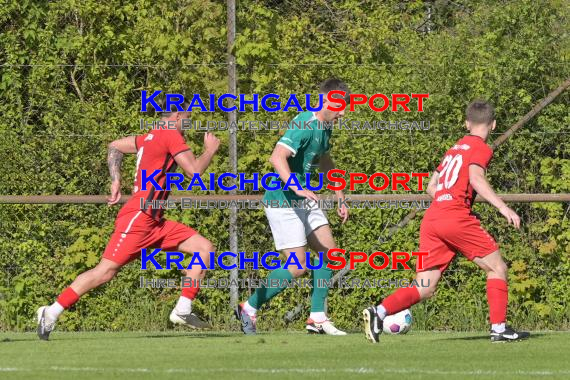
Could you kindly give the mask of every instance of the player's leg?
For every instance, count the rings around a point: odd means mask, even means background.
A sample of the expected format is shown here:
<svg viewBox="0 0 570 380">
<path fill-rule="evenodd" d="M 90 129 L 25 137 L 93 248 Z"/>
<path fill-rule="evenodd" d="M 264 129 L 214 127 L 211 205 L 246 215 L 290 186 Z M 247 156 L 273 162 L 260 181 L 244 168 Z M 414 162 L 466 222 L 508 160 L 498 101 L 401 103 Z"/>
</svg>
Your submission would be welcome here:
<svg viewBox="0 0 570 380">
<path fill-rule="evenodd" d="M 64 310 L 68 309 L 78 301 L 81 296 L 91 290 L 108 282 L 117 274 L 121 267 L 134 259 L 140 255 L 140 248 L 137 243 L 141 240 L 141 236 L 135 233 L 120 233 L 120 227 L 127 222 L 132 226 L 134 222 L 137 218 L 132 216 L 126 221 L 119 220 L 116 222 L 118 227 L 111 237 L 100 262 L 97 266 L 79 275 L 70 286 L 63 290 L 54 303 L 49 306 L 42 306 L 37 310 L 38 324 L 37 332 L 40 339 L 45 340 L 49 340 L 49 335 L 54 328 L 57 320 Z"/>
<path fill-rule="evenodd" d="M 205 263 L 210 261 L 210 256 L 215 253 L 215 247 L 208 239 L 198 234 L 197 234 L 181 242 L 178 247 L 178 250 L 185 253 L 190 253 L 199 252 L 200 256 Z M 196 286 L 198 281 L 204 278 L 206 274 L 206 270 L 201 268 L 200 266 L 193 266 L 192 268 L 184 271 L 185 276 L 189 277 L 193 280 L 197 280 L 196 282 L 192 281 L 192 286 L 182 288 L 181 298 L 185 298 L 188 300 L 194 300 L 200 288 Z M 186 310 L 190 313 L 190 307 Z M 183 309 L 179 310 L 183 312 Z"/>
<path fill-rule="evenodd" d="M 305 247 L 307 243 L 304 225 L 299 214 L 293 208 L 266 208 L 265 212 L 271 228 L 276 248 L 289 257 L 290 252 L 295 252 L 301 268 L 299 268 L 295 265 L 291 265 L 288 269 L 282 268 L 273 269 L 267 279 L 268 287 L 259 287 L 246 302 L 239 305 L 235 312 L 237 318 L 242 322 L 242 331 L 246 334 L 255 334 L 256 330 L 256 318 L 257 310 L 263 305 L 286 288 L 286 281 L 290 281 L 294 278 L 301 276 L 306 271 L 305 254 Z M 271 281 L 276 282 L 278 286 L 271 286 Z"/>
<path fill-rule="evenodd" d="M 472 261 L 487 273 L 487 295 L 489 306 L 490 321 L 492 325 L 492 329 L 500 332 L 504 331 L 506 319 L 508 299 L 507 270 L 507 266 L 501 256 L 498 250 L 483 257 L 475 257 Z"/>
<path fill-rule="evenodd" d="M 122 265 L 116 263 L 103 257 L 99 264 L 95 267 L 81 274 L 73 281 L 71 285 L 61 292 L 54 303 L 49 306 L 43 306 L 38 309 L 38 318 L 39 322 L 38 331 L 40 338 L 47 340 L 57 320 L 64 310 L 68 309 L 76 303 L 83 294 L 110 281 L 118 272 Z"/>
<path fill-rule="evenodd" d="M 306 328 L 310 333 L 314 333 L 334 335 L 346 335 L 346 332 L 337 329 L 325 313 L 325 303 L 329 290 L 328 284 L 333 276 L 333 270 L 327 267 L 326 252 L 330 249 L 336 248 L 336 244 L 326 218 L 320 209 L 317 211 L 323 216 L 308 217 L 308 224 L 310 229 L 313 226 L 318 225 L 315 229 L 310 232 L 307 237 L 309 246 L 316 252 L 323 252 L 323 262 L 320 264 L 318 256 L 313 259 L 313 265 L 319 268 L 312 270 L 312 280 L 311 307 L 310 316 L 306 323 Z"/>
<path fill-rule="evenodd" d="M 163 220 L 156 225 L 153 231 L 153 241 L 160 242 L 160 249 L 167 251 L 172 251 L 176 250 L 188 254 L 196 252 L 200 254 L 202 261 L 209 262 L 211 254 L 214 254 L 215 249 L 213 245 L 209 240 L 202 236 L 195 230 L 190 227 L 178 222 L 166 220 Z M 192 300 L 194 300 L 199 290 L 198 281 L 204 277 L 206 272 L 199 265 L 188 270 L 184 270 L 185 276 L 189 277 L 197 282 L 191 281 L 189 286 L 183 286 L 181 293 L 176 305 L 169 316 L 170 321 L 175 324 L 181 324 L 196 329 L 206 329 L 212 327 L 202 320 L 192 312 Z"/>
<path fill-rule="evenodd" d="M 209 324 L 201 320 L 196 314 L 192 312 L 192 302 L 196 297 L 199 291 L 198 282 L 205 277 L 207 271 L 199 266 L 193 266 L 192 268 L 184 271 L 185 276 L 192 280 L 186 282 L 190 285 L 188 286 L 183 286 L 180 296 L 175 307 L 170 315 L 170 320 L 175 324 L 183 324 L 192 328 L 199 329 L 203 329 L 212 328 Z M 210 261 L 210 255 L 215 254 L 215 246 L 207 239 L 199 234 L 195 234 L 178 244 L 178 250 L 185 253 L 190 253 L 199 252 L 201 258 L 205 263 Z"/>
<path fill-rule="evenodd" d="M 475 263 L 487 273 L 487 295 L 490 313 L 490 321 L 492 325 L 491 334 L 491 341 L 495 342 L 515 340 L 528 337 L 528 333 L 518 333 L 506 325 L 506 316 L 508 299 L 507 266 L 501 256 L 498 245 L 490 234 L 482 228 L 480 221 L 473 215 L 456 220 L 451 232 L 447 231 L 447 241 L 451 244 L 468 259 Z"/>
<path fill-rule="evenodd" d="M 506 321 L 508 300 L 508 291 L 507 274 L 508 268 L 501 255 L 499 249 L 483 257 L 474 257 L 473 262 L 486 272 L 487 278 L 487 298 L 489 306 L 489 311 L 491 327 L 491 342 L 500 342 L 516 340 L 527 338 L 530 334 L 526 332 L 518 332 L 506 325 Z"/>
<path fill-rule="evenodd" d="M 281 267 L 273 270 L 267 278 L 268 287 L 259 287 L 247 301 L 247 309 L 254 313 L 264 304 L 281 292 L 287 288 L 287 282 L 304 274 L 306 270 L 305 255 L 305 246 L 300 246 L 282 250 L 283 254 L 287 257 L 289 257 L 293 251 L 299 260 L 300 268 L 296 265 L 292 265 L 286 269 Z M 272 280 L 279 285 L 277 286 L 271 286 Z"/>
<path fill-rule="evenodd" d="M 417 287 L 413 286 L 400 288 L 384 299 L 382 303 L 376 307 L 378 315 L 382 320 L 388 315 L 392 315 L 404 310 L 425 299 L 431 298 L 434 294 L 442 273 L 439 268 L 431 268 L 431 269 L 417 273 L 416 280 L 418 284 L 426 285 Z"/>
<path fill-rule="evenodd" d="M 429 252 L 427 257 L 424 258 L 422 268 L 419 267 L 419 261 L 416 265 L 416 280 L 420 287 L 412 286 L 398 289 L 382 301 L 380 305 L 368 308 L 363 311 L 363 315 L 365 335 L 368 340 L 374 343 L 378 343 L 381 332 L 382 334 L 383 319 L 388 315 L 392 315 L 408 308 L 424 299 L 432 297 L 443 272 L 445 271 L 455 256 L 455 253 L 439 235 L 436 226 L 443 224 L 448 225 L 439 221 L 436 222 L 424 219 L 420 228 L 420 239 L 419 250 L 423 252 Z"/>
<path fill-rule="evenodd" d="M 66 309 L 72 306 L 74 299 L 80 297 L 87 292 L 108 282 L 117 274 L 123 265 L 105 258 L 102 258 L 100 262 L 93 268 L 79 275 L 66 290 L 62 291 L 62 301 L 65 305 Z M 63 295 L 70 289 L 73 291 L 75 295 L 68 295 L 70 296 Z"/>
<path fill-rule="evenodd" d="M 296 278 L 304 274 L 306 270 L 305 247 L 301 246 L 282 250 L 282 252 L 287 258 L 294 252 L 298 260 L 300 267 L 294 264 L 287 269 L 280 267 L 271 271 L 269 275 L 266 279 L 267 286 L 261 286 L 257 288 L 247 301 L 239 305 L 235 312 L 237 318 L 242 322 L 242 331 L 246 334 L 256 334 L 257 311 L 265 304 L 288 287 L 287 283 Z"/>
<path fill-rule="evenodd" d="M 415 279 L 420 286 L 419 287 L 413 286 L 400 288 L 384 299 L 381 304 L 375 308 L 371 307 L 364 310 L 363 314 L 365 335 L 368 340 L 374 343 L 378 343 L 380 335 L 383 329 L 383 320 L 389 315 L 395 314 L 401 311 L 405 310 L 418 303 L 433 296 L 442 273 L 441 268 L 435 267 L 418 273 Z"/>
</svg>

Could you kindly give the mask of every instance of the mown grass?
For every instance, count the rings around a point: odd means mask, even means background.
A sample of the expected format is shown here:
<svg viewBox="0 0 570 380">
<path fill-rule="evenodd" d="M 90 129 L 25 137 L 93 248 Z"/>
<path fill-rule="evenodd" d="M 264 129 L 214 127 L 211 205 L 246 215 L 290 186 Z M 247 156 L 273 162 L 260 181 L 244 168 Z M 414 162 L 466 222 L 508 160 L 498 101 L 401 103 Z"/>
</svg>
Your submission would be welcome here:
<svg viewBox="0 0 570 380">
<path fill-rule="evenodd" d="M 351 334 L 345 337 L 312 336 L 295 332 L 270 333 L 248 336 L 233 332 L 196 333 L 183 331 L 159 332 L 93 332 L 71 333 L 55 331 L 50 342 L 38 341 L 34 333 L 0 333 L 0 379 L 41 378 L 45 379 L 172 378 L 207 376 L 227 379 L 280 378 L 362 378 L 405 379 L 476 378 L 506 379 L 523 378 L 570 378 L 570 364 L 567 355 L 570 350 L 570 332 L 535 332 L 529 340 L 517 343 L 491 344 L 487 332 L 469 333 L 455 333 L 413 332 L 404 336 L 382 336 L 381 344 L 373 345 L 365 341 L 362 334 Z"/>
</svg>

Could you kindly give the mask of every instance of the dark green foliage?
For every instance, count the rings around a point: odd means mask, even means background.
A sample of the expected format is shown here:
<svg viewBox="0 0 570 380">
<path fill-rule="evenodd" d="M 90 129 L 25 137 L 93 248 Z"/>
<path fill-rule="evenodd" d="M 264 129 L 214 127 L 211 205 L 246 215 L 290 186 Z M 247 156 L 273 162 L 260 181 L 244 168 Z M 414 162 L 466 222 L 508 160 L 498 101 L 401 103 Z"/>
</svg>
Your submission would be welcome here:
<svg viewBox="0 0 570 380">
<path fill-rule="evenodd" d="M 463 113 L 468 101 L 481 97 L 491 100 L 497 107 L 498 135 L 523 116 L 538 101 L 570 75 L 567 2 L 563 1 L 472 1 L 467 7 L 456 2 L 435 1 L 430 33 L 425 30 L 425 2 L 417 1 L 356 2 L 303 1 L 281 2 L 240 1 L 238 7 L 236 52 L 240 93 L 314 93 L 319 82 L 333 75 L 344 79 L 354 93 L 430 93 L 423 112 L 375 114 L 361 105 L 351 117 L 356 120 L 429 120 L 430 131 L 334 131 L 333 152 L 337 166 L 352 172 L 431 172 L 447 148 L 464 133 Z M 72 194 L 105 194 L 110 184 L 105 160 L 107 144 L 117 137 L 139 133 L 139 118 L 152 119 L 154 115 L 140 114 L 140 90 L 209 94 L 226 92 L 226 10 L 222 2 L 84 1 L 63 0 L 56 2 L 14 1 L 0 8 L 0 161 L 1 195 Z M 88 205 L 0 205 L 0 330 L 33 328 L 35 308 L 51 301 L 78 274 L 96 265 L 104 249 L 118 208 Z M 490 232 L 497 238 L 510 265 L 510 319 L 528 328 L 567 328 L 570 318 L 570 227 L 569 204 L 513 204 L 525 223 L 520 233 L 509 227 L 496 211 L 485 205 L 476 206 Z M 492 185 L 502 193 L 570 193 L 570 97 L 567 91 L 497 150 L 488 174 Z M 61 329 L 163 329 L 178 292 L 137 288 L 141 273 L 136 262 L 128 267 L 110 284 L 87 295 L 61 321 Z M 483 329 L 486 323 L 485 277 L 474 265 L 461 258 L 451 266 L 434 299 L 413 309 L 418 329 Z M 360 251 L 409 251 L 417 249 L 420 217 L 381 244 L 389 228 L 399 222 L 408 210 L 353 210 L 350 222 L 342 226 L 334 213 L 329 213 L 339 247 Z M 359 309 L 388 294 L 390 289 L 333 289 L 328 304 L 332 317 L 342 326 L 356 328 Z M 239 171 L 247 173 L 272 171 L 267 159 L 279 135 L 275 132 L 238 132 Z M 170 211 L 168 217 L 189 224 L 211 239 L 219 251 L 229 250 L 228 210 Z M 263 211 L 239 212 L 240 250 L 265 252 L 275 248 Z M 204 289 L 195 307 L 222 329 L 231 326 L 228 292 L 223 290 Z M 306 290 L 288 290 L 263 310 L 261 329 L 285 327 L 282 316 L 310 293 Z M 229 171 L 227 133 L 217 132 L 223 144 L 209 171 Z M 376 272 L 362 264 L 352 277 L 410 278 L 410 271 Z M 240 120 L 290 120 L 295 113 L 239 113 Z M 131 156 L 123 163 L 124 193 L 129 193 L 135 160 Z M 189 143 L 198 154 L 201 150 L 203 133 L 190 132 Z M 226 120 L 226 113 L 196 113 L 193 117 L 200 120 Z M 145 277 L 177 277 L 177 272 L 150 272 Z M 267 272 L 246 271 L 240 277 L 266 277 Z M 301 328 L 308 306 L 308 301 L 295 325 Z M 228 272 L 215 271 L 209 277 L 228 278 Z M 373 192 L 362 185 L 355 193 Z M 250 292 L 245 288 L 240 295 L 243 300 Z"/>
</svg>

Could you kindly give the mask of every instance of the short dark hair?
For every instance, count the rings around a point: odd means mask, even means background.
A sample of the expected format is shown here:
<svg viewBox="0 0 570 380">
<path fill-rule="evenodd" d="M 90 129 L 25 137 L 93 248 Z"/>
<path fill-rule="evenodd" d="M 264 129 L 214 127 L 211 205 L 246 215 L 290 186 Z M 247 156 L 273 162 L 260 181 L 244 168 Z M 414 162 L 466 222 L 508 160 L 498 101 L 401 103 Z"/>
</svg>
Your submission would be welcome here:
<svg viewBox="0 0 570 380">
<path fill-rule="evenodd" d="M 327 94 L 331 91 L 337 90 L 340 91 L 344 91 L 345 93 L 345 98 L 346 96 L 347 98 L 350 93 L 349 89 L 345 82 L 339 79 L 335 78 L 331 78 L 322 82 L 319 86 L 319 93 Z"/>
<path fill-rule="evenodd" d="M 484 124 L 488 125 L 492 123 L 495 119 L 495 111 L 493 106 L 488 102 L 484 100 L 475 100 L 467 106 L 466 111 L 466 121 L 476 124 Z"/>
</svg>

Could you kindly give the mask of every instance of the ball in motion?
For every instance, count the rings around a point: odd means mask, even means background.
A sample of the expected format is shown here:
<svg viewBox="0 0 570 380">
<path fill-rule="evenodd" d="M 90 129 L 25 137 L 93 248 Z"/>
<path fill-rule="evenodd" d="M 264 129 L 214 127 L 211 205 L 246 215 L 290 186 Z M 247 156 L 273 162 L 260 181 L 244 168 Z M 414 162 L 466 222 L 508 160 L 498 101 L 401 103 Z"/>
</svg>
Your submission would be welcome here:
<svg viewBox="0 0 570 380">
<path fill-rule="evenodd" d="M 407 309 L 392 315 L 386 316 L 383 322 L 383 331 L 388 334 L 405 334 L 411 329 L 412 321 L 412 316 L 410 311 Z"/>
</svg>

